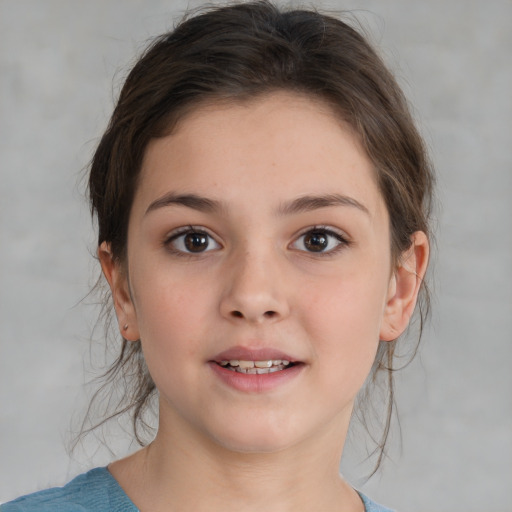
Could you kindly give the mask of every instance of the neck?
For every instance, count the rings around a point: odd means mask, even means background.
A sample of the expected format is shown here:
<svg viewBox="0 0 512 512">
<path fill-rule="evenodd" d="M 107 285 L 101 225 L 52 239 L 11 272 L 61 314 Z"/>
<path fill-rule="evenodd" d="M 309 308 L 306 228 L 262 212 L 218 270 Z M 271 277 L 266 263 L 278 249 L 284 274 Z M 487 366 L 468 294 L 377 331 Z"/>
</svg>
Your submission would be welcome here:
<svg viewBox="0 0 512 512">
<path fill-rule="evenodd" d="M 149 446 L 130 457 L 111 465 L 110 470 L 141 512 L 178 511 L 211 512 L 233 510 L 277 512 L 323 510 L 338 510 L 361 512 L 364 508 L 357 494 L 339 475 L 339 463 L 347 427 L 329 426 L 322 435 L 272 453 L 241 453 L 227 449 L 189 429 L 185 437 L 176 435 L 176 431 L 161 423 L 157 437 Z"/>
</svg>

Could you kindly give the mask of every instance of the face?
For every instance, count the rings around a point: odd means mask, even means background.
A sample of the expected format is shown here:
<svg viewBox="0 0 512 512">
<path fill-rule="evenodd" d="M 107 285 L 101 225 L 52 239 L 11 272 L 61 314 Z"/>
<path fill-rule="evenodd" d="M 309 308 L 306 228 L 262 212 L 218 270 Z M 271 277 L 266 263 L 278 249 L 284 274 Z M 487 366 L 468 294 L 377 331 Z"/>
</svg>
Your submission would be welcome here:
<svg viewBox="0 0 512 512">
<path fill-rule="evenodd" d="M 160 394 L 160 428 L 172 430 L 174 437 L 189 433 L 231 450 L 246 452 L 280 450 L 330 432 L 338 434 L 347 427 L 355 396 L 370 371 L 380 338 L 393 338 L 400 285 L 391 261 L 389 219 L 370 162 L 352 132 L 322 103 L 290 93 L 277 93 L 250 102 L 201 108 L 186 117 L 171 135 L 151 141 L 147 149 L 129 223 L 127 261 L 123 270 L 102 258 L 114 295 L 120 325 L 129 325 L 123 335 L 129 339 L 140 339 L 147 365 Z"/>
</svg>

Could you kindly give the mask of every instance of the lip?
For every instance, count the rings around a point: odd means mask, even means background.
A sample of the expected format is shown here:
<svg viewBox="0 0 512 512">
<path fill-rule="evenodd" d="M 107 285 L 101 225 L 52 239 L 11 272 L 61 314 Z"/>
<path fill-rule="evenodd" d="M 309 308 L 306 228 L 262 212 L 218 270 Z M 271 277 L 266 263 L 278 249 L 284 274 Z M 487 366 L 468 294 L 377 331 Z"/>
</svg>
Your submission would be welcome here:
<svg viewBox="0 0 512 512">
<path fill-rule="evenodd" d="M 219 364 L 221 361 L 232 360 L 262 361 L 267 360 L 286 360 L 294 363 L 301 362 L 291 355 L 279 350 L 270 347 L 252 348 L 241 346 L 235 346 L 220 353 L 215 356 L 210 360 Z"/>
<path fill-rule="evenodd" d="M 286 385 L 296 379 L 302 372 L 306 365 L 301 361 L 291 355 L 277 349 L 267 347 L 255 348 L 251 348 L 240 346 L 236 346 L 222 352 L 213 357 L 208 363 L 214 375 L 225 385 L 235 390 L 252 394 L 258 394 L 272 391 Z M 236 372 L 219 365 L 220 361 L 233 360 L 262 361 L 271 360 L 287 360 L 294 364 L 290 367 L 280 371 L 264 374 L 248 374 Z"/>
</svg>

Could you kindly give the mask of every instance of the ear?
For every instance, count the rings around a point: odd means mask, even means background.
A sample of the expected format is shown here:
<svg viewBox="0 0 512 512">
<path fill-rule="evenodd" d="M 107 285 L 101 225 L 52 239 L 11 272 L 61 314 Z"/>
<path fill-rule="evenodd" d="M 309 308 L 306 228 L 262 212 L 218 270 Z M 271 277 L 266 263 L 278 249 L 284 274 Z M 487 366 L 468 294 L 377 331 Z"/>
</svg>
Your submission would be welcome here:
<svg viewBox="0 0 512 512">
<path fill-rule="evenodd" d="M 140 338 L 134 305 L 132 300 L 127 276 L 125 270 L 120 262 L 113 257 L 110 246 L 107 242 L 103 242 L 98 249 L 98 257 L 100 261 L 103 273 L 110 286 L 119 327 L 122 337 L 129 341 L 136 341 Z"/>
<path fill-rule="evenodd" d="M 385 307 L 383 321 L 381 325 L 380 336 L 381 341 L 391 341 L 396 339 L 404 332 L 408 325 L 416 304 L 420 288 L 427 268 L 429 255 L 429 245 L 427 237 L 424 232 L 418 231 L 411 236 L 411 247 L 401 255 L 398 265 L 390 279 L 387 300 Z"/>
</svg>

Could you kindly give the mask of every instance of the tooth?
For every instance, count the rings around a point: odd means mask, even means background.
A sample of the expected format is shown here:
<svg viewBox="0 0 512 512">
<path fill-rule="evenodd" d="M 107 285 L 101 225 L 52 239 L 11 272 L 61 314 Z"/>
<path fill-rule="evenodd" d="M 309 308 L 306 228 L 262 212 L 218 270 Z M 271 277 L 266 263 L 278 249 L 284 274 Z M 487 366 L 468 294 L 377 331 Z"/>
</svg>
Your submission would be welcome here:
<svg viewBox="0 0 512 512">
<path fill-rule="evenodd" d="M 269 368 L 272 366 L 273 362 L 272 360 L 268 360 L 266 361 L 255 361 L 254 364 L 256 367 L 257 368 Z"/>
<path fill-rule="evenodd" d="M 283 370 L 291 363 L 286 360 L 273 360 L 259 361 L 237 360 L 232 360 L 228 361 L 222 361 L 218 363 L 232 371 L 245 374 L 267 374 Z"/>
<path fill-rule="evenodd" d="M 237 361 L 239 367 L 246 369 L 254 368 L 255 364 L 254 361 L 250 361 L 240 360 L 241 361 Z"/>
</svg>

